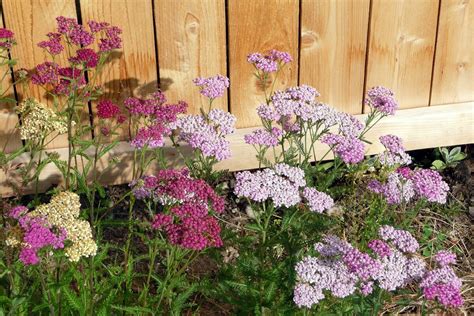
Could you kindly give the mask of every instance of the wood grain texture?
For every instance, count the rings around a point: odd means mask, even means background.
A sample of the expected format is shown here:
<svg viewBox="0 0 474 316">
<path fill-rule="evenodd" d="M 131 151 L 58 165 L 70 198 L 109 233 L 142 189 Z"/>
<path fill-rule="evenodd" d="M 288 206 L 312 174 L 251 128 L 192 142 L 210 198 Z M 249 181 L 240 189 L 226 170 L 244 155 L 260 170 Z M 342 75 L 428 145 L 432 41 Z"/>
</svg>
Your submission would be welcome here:
<svg viewBox="0 0 474 316">
<path fill-rule="evenodd" d="M 15 107 L 15 103 L 2 102 L 4 103 L 0 103 L 0 150 L 7 153 L 19 148 L 22 144 L 18 130 L 15 128 L 19 121 L 14 109 Z M 5 97 L 14 99 L 15 97 L 13 92 L 12 83 L 11 69 L 5 65 L 0 68 L 0 76 L 3 78 L 0 89 L 0 93 Z M 4 27 L 2 13 L 0 9 L 0 28 Z"/>
<path fill-rule="evenodd" d="M 156 32 L 157 36 L 160 80 L 160 86 L 165 92 L 168 99 L 172 102 L 183 100 L 189 103 L 188 112 L 193 113 L 199 113 L 199 107 L 208 107 L 208 99 L 200 95 L 198 88 L 194 86 L 192 80 L 198 76 L 209 77 L 218 74 L 226 75 L 226 41 L 225 0 L 185 0 L 181 1 L 169 0 L 155 0 Z M 226 93 L 222 98 L 218 98 L 213 102 L 213 107 L 228 110 Z"/>
<path fill-rule="evenodd" d="M 4 0 L 2 1 L 5 18 L 5 25 L 15 33 L 18 44 L 11 50 L 12 58 L 19 60 L 15 69 L 24 68 L 31 70 L 37 65 L 49 59 L 49 55 L 36 45 L 40 42 L 47 39 L 46 34 L 56 30 L 56 17 L 61 16 L 76 18 L 76 9 L 74 0 Z M 46 104 L 52 105 L 51 99 L 46 98 L 44 90 L 38 86 L 30 84 L 26 89 L 21 86 L 16 86 L 20 100 L 29 97 L 33 97 Z M 47 148 L 61 148 L 67 146 L 67 135 L 60 135 L 49 144 Z M 65 65 L 68 56 L 65 52 L 58 56 L 56 60 L 60 65 Z"/>
<path fill-rule="evenodd" d="M 122 0 L 80 0 L 82 18 L 84 23 L 91 20 L 107 22 L 122 29 L 122 48 L 112 53 L 109 63 L 104 67 L 104 72 L 97 78 L 97 83 L 104 85 L 105 93 L 101 98 L 109 98 L 119 104 L 126 98 L 132 96 L 145 97 L 158 89 L 157 78 L 157 67 L 155 57 L 155 43 L 153 27 L 153 13 L 151 0 L 136 0 L 132 1 Z M 123 139 L 128 138 L 128 129 L 124 128 L 118 131 Z M 94 114 L 96 105 L 94 102 L 93 107 Z"/>
<path fill-rule="evenodd" d="M 354 114 L 362 113 L 362 104 L 363 94 L 369 11 L 370 0 L 347 1 L 343 0 L 302 0 L 301 15 L 301 40 L 299 80 L 300 84 L 307 84 L 315 87 L 322 94 L 319 98 L 322 102 L 327 103 L 342 111 Z"/>
<path fill-rule="evenodd" d="M 367 89 L 379 85 L 384 86 L 393 90 L 402 108 L 409 108 L 427 106 L 429 101 L 432 68 L 433 62 L 439 2 L 430 0 L 373 0 L 371 18 L 366 85 Z"/>
<path fill-rule="evenodd" d="M 460 102 L 474 100 L 474 1 L 464 0 L 443 0 L 441 3 L 436 54 L 433 76 L 433 81 L 431 101 L 432 105 Z"/>
<path fill-rule="evenodd" d="M 265 100 L 263 90 L 254 74 L 254 67 L 247 62 L 247 54 L 254 52 L 264 52 L 273 49 L 289 52 L 293 57 L 294 61 L 285 67 L 284 71 L 279 75 L 276 89 L 296 85 L 298 70 L 298 46 L 299 2 L 295 0 L 228 0 L 229 52 L 230 74 L 231 88 L 230 93 L 231 111 L 237 118 L 237 127 L 248 127 L 260 125 L 260 120 L 256 113 L 256 107 Z"/>
<path fill-rule="evenodd" d="M 365 154 L 370 155 L 382 152 L 384 148 L 378 141 L 379 136 L 389 134 L 396 134 L 404 139 L 404 146 L 409 150 L 442 146 L 451 146 L 469 143 L 474 143 L 474 133 L 472 133 L 472 127 L 474 123 L 474 102 L 462 103 L 412 109 L 398 111 L 397 115 L 388 117 L 383 120 L 367 133 L 366 138 L 373 143 L 367 146 Z M 252 132 L 256 128 L 241 128 L 234 134 L 229 136 L 232 158 L 221 162 L 217 165 L 218 169 L 228 169 L 232 171 L 258 168 L 258 162 L 255 157 L 256 153 L 252 145 L 246 144 L 243 139 L 244 135 Z M 100 160 L 99 170 L 104 170 L 110 160 L 115 157 L 119 163 L 104 174 L 103 181 L 107 184 L 115 184 L 128 183 L 131 179 L 133 148 L 126 142 L 122 142 Z M 40 188 L 43 192 L 52 185 L 60 184 L 62 180 L 57 169 L 49 164 L 41 176 Z M 10 174 L 4 174 L 0 169 L 0 196 L 8 196 L 12 194 L 11 189 L 6 185 L 8 180 L 14 181 L 14 177 Z M 169 162 L 178 166 L 180 161 L 175 150 L 169 147 L 170 142 L 167 142 L 166 155 Z M 326 152 L 328 147 L 319 143 L 316 147 L 316 156 L 320 157 Z M 67 159 L 67 149 L 57 150 L 62 159 Z M 17 158 L 16 163 L 28 161 L 28 154 Z M 367 115 L 356 115 L 357 119 L 364 120 Z M 152 166 L 148 172 L 152 173 L 156 171 L 156 166 Z M 26 188 L 24 192 L 29 192 L 30 188 Z M 325 159 L 332 159 L 328 155 Z"/>
</svg>

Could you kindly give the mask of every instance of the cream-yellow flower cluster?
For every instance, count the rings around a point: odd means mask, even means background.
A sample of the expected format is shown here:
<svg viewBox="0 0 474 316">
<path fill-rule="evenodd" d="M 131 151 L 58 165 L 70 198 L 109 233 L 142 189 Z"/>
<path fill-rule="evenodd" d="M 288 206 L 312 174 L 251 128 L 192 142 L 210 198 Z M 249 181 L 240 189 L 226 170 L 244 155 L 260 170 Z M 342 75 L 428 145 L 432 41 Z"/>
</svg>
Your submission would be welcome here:
<svg viewBox="0 0 474 316">
<path fill-rule="evenodd" d="M 80 207 L 79 196 L 71 192 L 65 191 L 53 197 L 50 203 L 41 205 L 29 214 L 32 216 L 42 216 L 52 225 L 66 230 L 67 238 L 71 243 L 65 247 L 65 253 L 71 262 L 77 262 L 82 257 L 95 256 L 98 247 L 93 239 L 91 228 L 89 222 L 79 219 Z"/>
<path fill-rule="evenodd" d="M 16 110 L 22 117 L 22 124 L 19 129 L 20 131 L 21 139 L 35 140 L 39 140 L 52 133 L 55 132 L 59 134 L 63 134 L 67 132 L 67 123 L 63 120 L 50 108 L 34 99 L 30 98 L 24 101 L 18 106 Z"/>
</svg>

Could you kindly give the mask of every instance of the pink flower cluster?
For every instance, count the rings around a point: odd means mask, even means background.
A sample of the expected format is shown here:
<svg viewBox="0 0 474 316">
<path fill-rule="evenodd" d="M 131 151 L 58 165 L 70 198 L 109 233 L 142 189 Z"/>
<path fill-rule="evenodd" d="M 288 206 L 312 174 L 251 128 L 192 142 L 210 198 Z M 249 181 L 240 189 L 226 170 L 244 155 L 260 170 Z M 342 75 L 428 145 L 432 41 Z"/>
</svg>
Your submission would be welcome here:
<svg viewBox="0 0 474 316">
<path fill-rule="evenodd" d="M 260 53 L 252 53 L 247 56 L 247 61 L 255 66 L 256 69 L 261 71 L 265 73 L 270 73 L 275 72 L 283 65 L 289 63 L 293 60 L 289 53 L 276 50 L 272 50 L 264 55 Z"/>
<path fill-rule="evenodd" d="M 321 142 L 326 144 L 330 146 L 334 152 L 336 156 L 340 157 L 345 163 L 350 164 L 354 164 L 358 163 L 364 159 L 365 147 L 362 141 L 358 138 L 354 136 L 346 136 L 329 133 L 321 137 Z"/>
<path fill-rule="evenodd" d="M 405 148 L 403 146 L 402 139 L 397 136 L 393 135 L 385 135 L 378 138 L 382 144 L 386 148 L 385 152 L 381 153 L 378 157 L 382 165 L 390 166 L 399 165 L 409 165 L 412 161 L 410 155 L 405 152 Z"/>
<path fill-rule="evenodd" d="M 37 45 L 46 50 L 50 55 L 55 56 L 61 54 L 65 49 L 65 45 L 73 45 L 76 52 L 75 56 L 69 57 L 69 66 L 65 67 L 61 67 L 55 62 L 47 61 L 36 66 L 36 70 L 31 78 L 33 84 L 40 85 L 53 85 L 51 90 L 54 94 L 61 95 L 66 95 L 70 93 L 74 90 L 80 89 L 86 86 L 84 71 L 96 68 L 102 55 L 116 49 L 121 47 L 120 29 L 105 22 L 89 22 L 90 31 L 88 31 L 74 19 L 61 16 L 57 18 L 57 32 L 51 32 L 47 34 L 48 40 L 42 41 Z M 100 50 L 97 52 L 92 49 L 86 47 L 93 44 L 98 39 Z M 98 34 L 96 25 L 103 26 Z"/>
<path fill-rule="evenodd" d="M 456 257 L 452 252 L 442 250 L 435 255 L 435 259 L 439 266 L 439 267 L 426 273 L 421 281 L 420 286 L 423 290 L 423 293 L 426 299 L 431 300 L 438 300 L 444 307 L 453 307 L 457 308 L 462 306 L 464 302 L 461 293 L 461 288 L 462 282 L 456 275 L 453 269 L 450 265 L 455 263 Z"/>
<path fill-rule="evenodd" d="M 0 28 L 0 48 L 3 48 L 10 49 L 15 42 L 14 38 L 14 34 L 11 30 L 4 28 Z"/>
<path fill-rule="evenodd" d="M 179 129 L 179 140 L 187 143 L 191 147 L 200 150 L 205 157 L 212 157 L 219 161 L 227 159 L 231 156 L 230 147 L 230 143 L 224 138 L 229 134 L 234 132 L 236 119 L 232 114 L 223 111 L 219 109 L 214 109 L 209 112 L 207 116 L 201 115 L 189 115 L 179 118 L 173 125 L 173 129 Z"/>
<path fill-rule="evenodd" d="M 298 280 L 294 290 L 294 302 L 300 307 L 310 308 L 325 298 L 324 291 L 328 291 L 335 297 L 344 298 L 358 291 L 365 296 L 372 293 L 375 285 L 390 292 L 414 283 L 422 289 L 426 298 L 431 300 L 436 299 L 442 304 L 448 307 L 460 307 L 463 303 L 460 293 L 461 282 L 452 269 L 448 264 L 453 263 L 453 255 L 445 251 L 437 254 L 434 258 L 443 258 L 439 269 L 428 270 L 424 261 L 414 254 L 418 248 L 418 243 L 409 232 L 398 230 L 389 226 L 380 227 L 379 234 L 383 240 L 372 240 L 368 245 L 375 255 L 374 257 L 355 248 L 348 243 L 332 235 L 324 237 L 322 242 L 317 243 L 314 247 L 319 255 L 315 257 L 307 256 L 295 266 Z"/>
<path fill-rule="evenodd" d="M 22 206 L 18 206 L 11 209 L 9 213 L 10 217 L 18 220 L 19 226 L 21 230 L 21 240 L 19 240 L 21 248 L 19 256 L 19 260 L 25 265 L 34 265 L 39 263 L 40 258 L 37 254 L 42 250 L 51 247 L 54 249 L 60 249 L 64 248 L 64 241 L 66 238 L 66 232 L 63 228 L 57 231 L 42 217 L 33 217 L 29 216 L 27 207 Z"/>
<path fill-rule="evenodd" d="M 185 169 L 180 170 L 160 170 L 156 176 L 151 176 L 145 177 L 135 184 L 139 189 L 132 189 L 138 198 L 151 197 L 161 202 L 164 206 L 164 211 L 156 215 L 151 226 L 155 229 L 160 230 L 165 232 L 170 243 L 184 248 L 196 250 L 201 250 L 208 247 L 218 247 L 222 246 L 222 241 L 220 235 L 220 227 L 217 221 L 213 216 L 213 212 L 220 213 L 224 210 L 224 199 L 217 195 L 213 189 L 203 179 L 194 179 L 189 176 L 189 172 Z"/>
<path fill-rule="evenodd" d="M 273 127 L 270 131 L 263 129 L 258 129 L 254 131 L 250 134 L 244 135 L 244 139 L 247 144 L 255 145 L 259 146 L 272 147 L 278 146 L 280 142 L 279 138 L 283 135 L 283 131 L 277 127 Z"/>
<path fill-rule="evenodd" d="M 389 174 L 388 179 L 384 184 L 376 180 L 372 180 L 368 185 L 368 189 L 373 192 L 383 195 L 389 204 L 395 204 L 406 203 L 410 201 L 414 198 L 423 198 L 431 202 L 435 202 L 441 204 L 445 204 L 449 187 L 438 172 L 430 169 L 417 169 L 413 171 L 406 167 L 397 169 L 397 171 Z"/>
<path fill-rule="evenodd" d="M 327 210 L 333 206 L 333 201 L 331 197 L 324 193 L 320 192 L 313 188 L 306 187 L 305 175 L 303 170 L 297 167 L 293 167 L 286 164 L 281 163 L 275 165 L 273 169 L 269 168 L 253 173 L 247 171 L 241 172 L 236 174 L 236 182 L 234 192 L 237 196 L 246 198 L 255 202 L 262 202 L 271 200 L 276 207 L 291 207 L 296 205 L 302 201 L 301 195 L 305 198 L 311 211 L 320 213 Z"/>
<path fill-rule="evenodd" d="M 396 110 L 398 109 L 398 104 L 394 96 L 394 94 L 391 90 L 381 86 L 376 86 L 367 91 L 367 95 L 366 104 L 372 108 L 372 109 L 377 111 L 385 115 L 394 115 Z"/>
<path fill-rule="evenodd" d="M 230 83 L 228 78 L 224 76 L 220 75 L 215 76 L 206 78 L 200 77 L 195 78 L 193 81 L 196 86 L 200 87 L 200 93 L 204 96 L 210 99 L 214 99 L 223 96 L 224 92 L 228 88 Z"/>
<path fill-rule="evenodd" d="M 136 148 L 142 148 L 146 147 L 151 148 L 163 147 L 165 143 L 165 137 L 170 136 L 174 125 L 177 122 L 179 114 L 185 113 L 188 104 L 183 101 L 180 101 L 176 104 L 165 104 L 166 100 L 165 95 L 160 91 L 153 93 L 149 99 L 131 98 L 126 99 L 124 103 L 130 114 L 139 118 L 145 118 L 145 126 L 138 129 L 138 131 L 132 140 L 131 145 Z"/>
</svg>

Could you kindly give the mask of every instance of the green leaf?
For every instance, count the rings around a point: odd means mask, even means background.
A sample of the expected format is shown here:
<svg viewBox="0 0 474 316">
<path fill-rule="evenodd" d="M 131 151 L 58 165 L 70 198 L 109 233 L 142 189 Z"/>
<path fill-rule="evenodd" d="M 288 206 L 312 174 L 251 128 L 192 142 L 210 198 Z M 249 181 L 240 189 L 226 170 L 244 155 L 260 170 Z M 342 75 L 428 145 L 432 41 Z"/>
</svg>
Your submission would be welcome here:
<svg viewBox="0 0 474 316">
<path fill-rule="evenodd" d="M 437 170 L 441 170 L 445 169 L 446 166 L 444 162 L 440 160 L 436 160 L 432 162 L 432 166 Z"/>
<path fill-rule="evenodd" d="M 67 300 L 70 304 L 73 309 L 74 310 L 80 312 L 84 311 L 85 310 L 82 305 L 79 297 L 74 294 L 68 287 L 64 287 L 63 289 L 63 293 L 64 293 Z"/>
<path fill-rule="evenodd" d="M 153 314 L 153 312 L 151 309 L 138 306 L 126 306 L 116 305 L 112 305 L 112 308 L 118 310 L 130 313 L 134 315 L 144 315 L 141 313 L 146 313 Z"/>
<path fill-rule="evenodd" d="M 198 284 L 192 284 L 188 289 L 181 293 L 173 300 L 173 304 L 172 306 L 173 312 L 177 313 L 179 315 L 184 307 L 186 302 L 192 294 L 196 291 L 197 285 Z"/>
</svg>

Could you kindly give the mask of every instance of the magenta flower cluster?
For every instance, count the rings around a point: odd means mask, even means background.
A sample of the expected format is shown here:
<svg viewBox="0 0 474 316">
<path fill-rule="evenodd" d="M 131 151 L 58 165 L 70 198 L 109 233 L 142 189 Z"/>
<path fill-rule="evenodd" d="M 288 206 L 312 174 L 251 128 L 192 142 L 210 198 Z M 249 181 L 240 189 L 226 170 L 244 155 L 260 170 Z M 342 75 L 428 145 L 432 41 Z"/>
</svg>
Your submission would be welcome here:
<svg viewBox="0 0 474 316">
<path fill-rule="evenodd" d="M 230 83 L 229 79 L 226 77 L 218 74 L 218 75 L 211 77 L 206 78 L 200 77 L 195 78 L 193 81 L 196 86 L 200 87 L 200 93 L 204 96 L 210 99 L 214 99 L 220 97 L 224 95 L 226 89 L 229 87 Z"/>
<path fill-rule="evenodd" d="M 139 181 L 133 184 L 133 192 L 137 198 L 153 198 L 161 203 L 164 207 L 164 211 L 156 215 L 152 223 L 153 229 L 164 231 L 170 243 L 184 248 L 196 250 L 201 250 L 208 247 L 218 247 L 222 246 L 222 241 L 220 235 L 221 230 L 217 221 L 213 216 L 214 213 L 221 213 L 224 209 L 224 199 L 216 194 L 214 190 L 203 179 L 194 179 L 189 176 L 188 170 L 184 169 L 180 170 L 161 170 L 154 176 L 146 176 Z"/>
<path fill-rule="evenodd" d="M 423 294 L 427 300 L 436 300 L 444 306 L 447 307 L 453 307 L 458 308 L 462 306 L 464 302 L 461 293 L 461 288 L 462 282 L 456 275 L 453 269 L 450 265 L 455 263 L 456 259 L 456 255 L 448 251 L 442 250 L 435 255 L 435 260 L 439 266 L 435 269 L 427 272 L 423 277 L 420 283 L 420 286 L 423 290 Z"/>
<path fill-rule="evenodd" d="M 430 202 L 435 202 L 441 204 L 445 204 L 449 187 L 438 172 L 430 169 L 415 169 L 413 171 L 406 167 L 404 168 L 400 168 L 395 172 L 390 173 L 386 182 L 382 183 L 377 180 L 372 180 L 368 185 L 368 189 L 373 192 L 383 195 L 389 204 L 395 204 L 406 203 L 415 198 L 423 198 Z"/>
<path fill-rule="evenodd" d="M 378 138 L 386 150 L 378 156 L 379 160 L 382 165 L 390 166 L 399 165 L 409 165 L 412 161 L 410 155 L 405 152 L 405 148 L 403 146 L 402 139 L 397 136 L 393 135 L 385 135 Z"/>
<path fill-rule="evenodd" d="M 260 53 L 252 53 L 247 56 L 247 61 L 255 66 L 256 69 L 265 73 L 269 73 L 276 72 L 283 65 L 289 63 L 293 60 L 289 53 L 276 50 L 272 50 L 264 55 Z"/>
<path fill-rule="evenodd" d="M 422 289 L 425 298 L 431 300 L 436 299 L 446 307 L 460 307 L 463 302 L 460 293 L 461 282 L 449 265 L 454 262 L 453 254 L 443 251 L 434 256 L 441 267 L 430 271 L 423 260 L 414 253 L 418 250 L 418 242 L 409 232 L 396 229 L 390 226 L 384 226 L 379 229 L 380 239 L 372 240 L 367 246 L 373 251 L 374 256 L 363 252 L 335 236 L 331 235 L 324 237 L 322 242 L 316 243 L 314 247 L 318 253 L 317 257 L 307 256 L 295 266 L 298 281 L 294 289 L 294 302 L 300 307 L 310 308 L 324 299 L 327 291 L 337 298 L 343 298 L 357 292 L 365 296 L 371 294 L 376 286 L 387 291 L 393 291 L 411 284 L 416 284 Z"/>
<path fill-rule="evenodd" d="M 173 127 L 172 126 L 178 121 L 178 115 L 186 112 L 187 105 L 184 101 L 180 101 L 176 104 L 166 104 L 166 98 L 164 94 L 158 90 L 151 95 L 151 98 L 143 99 L 132 97 L 125 100 L 124 103 L 131 116 L 139 121 L 140 119 L 144 119 L 144 126 L 139 128 L 136 134 L 131 141 L 131 145 L 136 148 L 154 148 L 163 147 L 165 143 L 165 138 L 171 135 Z"/>
<path fill-rule="evenodd" d="M 30 216 L 26 207 L 22 206 L 16 206 L 10 210 L 9 215 L 12 218 L 18 220 L 19 226 L 21 230 L 21 237 L 19 241 L 21 248 L 19 255 L 19 260 L 25 265 L 34 265 L 40 262 L 39 252 L 50 247 L 53 249 L 60 249 L 64 248 L 64 241 L 66 238 L 66 233 L 65 229 L 55 230 L 48 222 L 45 218 L 39 217 L 34 217 Z"/>
<path fill-rule="evenodd" d="M 105 22 L 97 22 L 93 21 L 89 22 L 89 31 L 74 19 L 61 16 L 57 18 L 57 32 L 51 32 L 47 34 L 48 40 L 42 41 L 37 45 L 46 50 L 50 55 L 55 56 L 61 54 L 65 49 L 65 45 L 72 45 L 76 52 L 74 56 L 68 58 L 69 66 L 63 67 L 53 61 L 47 61 L 41 64 L 37 65 L 34 73 L 31 77 L 32 83 L 38 85 L 47 85 L 52 87 L 51 91 L 55 94 L 60 95 L 66 95 L 72 92 L 85 87 L 86 82 L 83 70 L 96 68 L 102 55 L 121 47 L 120 29 Z M 96 40 L 99 44 L 99 52 L 87 47 L 92 45 Z M 100 31 L 98 31 L 97 25 L 101 25 Z"/>
<path fill-rule="evenodd" d="M 236 174 L 236 182 L 234 192 L 237 196 L 246 198 L 254 202 L 264 202 L 268 200 L 273 202 L 276 207 L 289 207 L 294 206 L 302 201 L 302 196 L 304 197 L 310 210 L 316 212 L 320 213 L 331 208 L 334 203 L 330 196 L 313 188 L 306 187 L 305 175 L 303 170 L 297 167 L 293 167 L 286 164 L 281 163 L 275 165 L 273 169 L 269 168 L 253 173 L 247 171 L 241 172 Z"/>
<path fill-rule="evenodd" d="M 15 42 L 14 38 L 14 34 L 11 30 L 4 28 L 0 28 L 0 48 L 10 49 Z"/>
<path fill-rule="evenodd" d="M 394 115 L 396 110 L 398 109 L 398 104 L 394 96 L 394 94 L 391 90 L 381 86 L 377 86 L 368 90 L 367 95 L 366 104 L 372 108 L 372 109 L 381 113 L 384 115 Z"/>
</svg>

